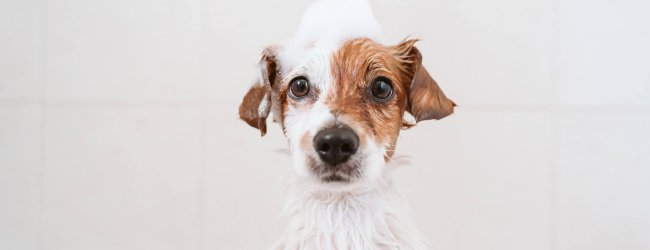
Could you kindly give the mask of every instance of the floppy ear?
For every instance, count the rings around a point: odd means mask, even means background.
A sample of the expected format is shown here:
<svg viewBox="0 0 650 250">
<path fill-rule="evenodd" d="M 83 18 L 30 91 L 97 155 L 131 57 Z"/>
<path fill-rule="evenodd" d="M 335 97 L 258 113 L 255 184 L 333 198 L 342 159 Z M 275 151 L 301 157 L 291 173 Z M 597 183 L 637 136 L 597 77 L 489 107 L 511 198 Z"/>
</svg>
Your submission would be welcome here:
<svg viewBox="0 0 650 250">
<path fill-rule="evenodd" d="M 405 69 L 411 80 L 408 90 L 408 101 L 406 110 L 414 116 L 417 122 L 424 120 L 437 119 L 441 119 L 453 113 L 454 108 L 456 105 L 454 102 L 447 98 L 437 83 L 422 65 L 422 57 L 419 51 L 414 45 L 418 40 L 414 39 L 410 39 L 402 42 L 395 47 L 400 57 L 407 65 Z"/>
<path fill-rule="evenodd" d="M 272 46 L 263 50 L 259 65 L 260 75 L 258 80 L 249 90 L 244 97 L 239 109 L 239 115 L 241 119 L 251 126 L 260 130 L 261 136 L 266 135 L 266 120 L 271 110 L 272 101 L 271 103 L 272 87 L 278 79 L 278 66 L 276 62 L 275 50 Z"/>
</svg>

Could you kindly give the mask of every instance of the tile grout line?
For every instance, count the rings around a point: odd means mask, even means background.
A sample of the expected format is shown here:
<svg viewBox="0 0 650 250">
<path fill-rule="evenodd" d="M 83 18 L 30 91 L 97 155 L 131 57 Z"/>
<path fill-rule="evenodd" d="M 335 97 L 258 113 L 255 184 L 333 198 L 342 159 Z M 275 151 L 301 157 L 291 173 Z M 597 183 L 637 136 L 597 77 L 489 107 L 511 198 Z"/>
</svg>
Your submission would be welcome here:
<svg viewBox="0 0 650 250">
<path fill-rule="evenodd" d="M 207 106 L 203 99 L 203 94 L 200 98 L 199 112 L 200 116 L 200 146 L 201 167 L 199 177 L 199 200 L 198 209 L 199 215 L 198 234 L 198 249 L 207 249 L 207 207 L 207 171 L 208 167 L 207 152 L 208 154 L 207 123 Z M 207 41 L 209 37 L 206 33 L 208 30 L 208 15 L 210 9 L 207 0 L 202 0 L 200 4 L 201 8 L 200 17 L 200 25 L 199 42 L 198 47 L 203 51 L 209 51 L 209 42 Z M 199 58 L 199 74 L 206 76 L 207 70 L 209 52 L 207 53 L 201 53 L 197 51 Z M 199 85 L 203 88 L 206 88 L 205 85 Z"/>
<path fill-rule="evenodd" d="M 199 234 L 198 237 L 198 249 L 205 249 L 206 247 L 205 241 L 206 237 L 206 203 L 207 187 L 206 189 L 207 159 L 207 128 L 206 121 L 207 123 L 206 113 L 207 113 L 204 107 L 199 107 L 199 113 L 200 117 L 199 132 L 200 137 L 199 142 L 200 167 L 198 181 L 198 198 L 199 196 L 198 205 L 198 220 L 197 229 Z"/>
<path fill-rule="evenodd" d="M 41 29 L 40 31 L 42 36 L 41 43 L 41 81 L 39 102 L 40 106 L 40 133 L 39 137 L 40 143 L 40 170 L 39 181 L 38 220 L 38 226 L 36 234 L 37 241 L 36 245 L 38 249 L 44 249 L 45 221 L 44 222 L 45 214 L 45 189 L 46 155 L 47 147 L 46 143 L 47 119 L 47 104 L 46 100 L 47 92 L 47 83 L 48 77 L 47 73 L 48 36 L 48 4 L 47 0 L 41 0 L 42 12 Z"/>
<path fill-rule="evenodd" d="M 550 249 L 554 250 L 558 249 L 558 182 L 559 155 L 558 144 L 558 117 L 556 112 L 550 112 L 549 115 L 551 126 L 550 125 L 551 133 L 550 144 L 552 157 L 549 172 L 549 214 L 549 237 Z M 560 104 L 560 96 L 559 83 L 560 75 L 559 59 L 560 37 L 559 0 L 551 1 L 551 10 L 552 14 L 551 25 L 552 32 L 551 49 L 551 81 L 550 83 L 553 90 L 553 101 L 554 105 Z"/>
<path fill-rule="evenodd" d="M 475 105 L 466 105 L 460 106 L 457 108 L 472 112 L 518 112 L 541 113 L 549 112 L 566 113 L 608 113 L 625 114 L 636 113 L 647 114 L 650 110 L 650 106 L 640 105 L 605 105 L 601 104 L 597 105 L 522 105 L 504 105 L 479 104 Z M 135 107 L 158 106 L 192 106 L 197 107 L 209 104 L 217 105 L 227 103 L 230 101 L 202 100 L 69 100 L 41 98 L 35 99 L 0 98 L 0 104 L 5 105 L 38 105 L 43 104 L 49 106 L 75 106 L 79 107 L 100 106 L 114 106 L 121 107 L 128 106 Z"/>
</svg>

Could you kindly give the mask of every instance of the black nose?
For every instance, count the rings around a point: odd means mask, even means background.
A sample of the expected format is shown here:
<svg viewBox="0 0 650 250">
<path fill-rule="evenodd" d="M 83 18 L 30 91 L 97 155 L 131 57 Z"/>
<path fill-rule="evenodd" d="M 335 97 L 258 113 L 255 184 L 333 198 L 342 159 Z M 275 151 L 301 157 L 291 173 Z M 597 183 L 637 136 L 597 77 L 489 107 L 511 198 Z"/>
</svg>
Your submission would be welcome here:
<svg viewBox="0 0 650 250">
<path fill-rule="evenodd" d="M 353 130 L 346 126 L 339 126 L 325 129 L 318 132 L 314 138 L 314 145 L 317 152 L 321 159 L 333 166 L 346 161 L 357 151 L 359 143 L 358 137 Z"/>
</svg>

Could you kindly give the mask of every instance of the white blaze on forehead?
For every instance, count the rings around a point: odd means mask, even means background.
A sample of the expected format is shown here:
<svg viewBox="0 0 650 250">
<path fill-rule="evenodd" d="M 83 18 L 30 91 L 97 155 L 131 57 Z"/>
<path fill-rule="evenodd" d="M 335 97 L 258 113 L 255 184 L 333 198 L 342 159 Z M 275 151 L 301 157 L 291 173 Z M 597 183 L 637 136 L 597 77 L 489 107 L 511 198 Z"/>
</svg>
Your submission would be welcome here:
<svg viewBox="0 0 650 250">
<path fill-rule="evenodd" d="M 282 82 L 287 84 L 294 78 L 300 76 L 308 79 L 313 88 L 317 89 L 319 95 L 314 103 L 309 108 L 305 108 L 304 105 L 288 105 L 287 109 L 284 114 L 284 123 L 286 131 L 294 157 L 294 166 L 300 175 L 308 175 L 308 171 L 305 167 L 306 156 L 304 150 L 312 150 L 311 148 L 303 149 L 301 143 L 302 136 L 308 136 L 309 140 L 321 129 L 327 124 L 334 121 L 335 117 L 332 114 L 330 109 L 325 103 L 325 97 L 330 90 L 332 85 L 331 66 L 331 56 L 339 45 L 329 40 L 321 40 L 313 45 L 306 51 L 296 67 L 286 74 Z"/>
<path fill-rule="evenodd" d="M 328 40 L 334 43 L 337 43 L 354 38 L 365 37 L 381 43 L 382 31 L 380 26 L 373 14 L 368 0 L 322 0 L 315 3 L 307 9 L 303 15 L 298 29 L 294 36 L 285 43 L 282 50 L 279 55 L 280 64 L 283 71 L 282 73 L 286 73 L 298 65 L 307 50 L 314 44 L 322 40 Z"/>
</svg>

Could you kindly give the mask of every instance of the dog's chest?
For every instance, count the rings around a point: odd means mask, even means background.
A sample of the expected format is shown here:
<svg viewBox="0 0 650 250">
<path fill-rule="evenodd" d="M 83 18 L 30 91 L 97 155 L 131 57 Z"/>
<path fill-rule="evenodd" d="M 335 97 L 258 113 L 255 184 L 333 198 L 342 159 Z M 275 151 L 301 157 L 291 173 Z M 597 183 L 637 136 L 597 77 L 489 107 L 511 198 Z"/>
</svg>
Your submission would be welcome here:
<svg viewBox="0 0 650 250">
<path fill-rule="evenodd" d="M 292 198 L 289 208 L 292 216 L 289 227 L 285 234 L 275 246 L 274 249 L 424 249 L 425 245 L 420 235 L 407 217 L 404 212 L 388 194 L 377 191 L 363 194 L 347 195 L 324 193 L 303 194 Z"/>
</svg>

